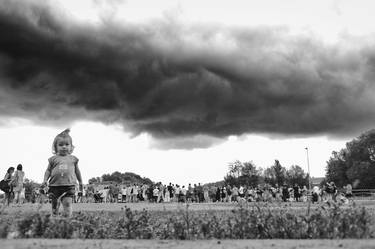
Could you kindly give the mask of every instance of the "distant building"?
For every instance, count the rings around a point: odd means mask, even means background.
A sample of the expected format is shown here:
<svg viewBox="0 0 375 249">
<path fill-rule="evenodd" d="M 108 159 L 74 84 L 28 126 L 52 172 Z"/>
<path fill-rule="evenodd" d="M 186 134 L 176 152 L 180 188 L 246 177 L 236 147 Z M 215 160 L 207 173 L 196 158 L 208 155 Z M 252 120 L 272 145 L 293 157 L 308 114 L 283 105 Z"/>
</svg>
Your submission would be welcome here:
<svg viewBox="0 0 375 249">
<path fill-rule="evenodd" d="M 324 177 L 313 177 L 312 176 L 311 181 L 312 186 L 319 186 L 321 182 L 326 178 Z"/>
</svg>

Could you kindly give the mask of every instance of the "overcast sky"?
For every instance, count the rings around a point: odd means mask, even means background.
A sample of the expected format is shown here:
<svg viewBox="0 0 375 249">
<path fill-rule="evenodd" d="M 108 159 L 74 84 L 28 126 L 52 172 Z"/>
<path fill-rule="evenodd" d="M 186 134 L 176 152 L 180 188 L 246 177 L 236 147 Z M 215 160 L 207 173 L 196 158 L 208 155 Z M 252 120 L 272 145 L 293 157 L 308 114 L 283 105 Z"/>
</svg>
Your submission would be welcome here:
<svg viewBox="0 0 375 249">
<path fill-rule="evenodd" d="M 71 127 L 73 139 L 84 180 L 117 170 L 121 172 L 130 171 L 157 181 L 186 183 L 220 181 L 228 170 L 228 163 L 235 160 L 252 161 L 259 167 L 269 167 L 277 158 L 283 166 L 299 165 L 307 171 L 307 160 L 305 147 L 309 147 L 312 176 L 322 176 L 331 152 L 343 148 L 346 142 L 374 127 L 375 119 L 375 51 L 374 47 L 375 27 L 373 1 L 305 1 L 301 0 L 229 1 L 198 1 L 88 0 L 72 1 L 2 0 L 0 4 L 0 97 L 1 172 L 20 163 L 24 164 L 26 176 L 37 181 L 42 180 L 54 136 L 67 127 Z"/>
</svg>

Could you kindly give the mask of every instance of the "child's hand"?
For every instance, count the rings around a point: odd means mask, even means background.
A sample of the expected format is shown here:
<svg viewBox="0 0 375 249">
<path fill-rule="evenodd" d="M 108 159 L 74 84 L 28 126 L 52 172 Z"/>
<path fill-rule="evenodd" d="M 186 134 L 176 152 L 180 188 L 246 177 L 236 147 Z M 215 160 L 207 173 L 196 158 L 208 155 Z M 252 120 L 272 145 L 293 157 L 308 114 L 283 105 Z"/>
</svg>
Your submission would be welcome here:
<svg viewBox="0 0 375 249">
<path fill-rule="evenodd" d="M 42 183 L 40 188 L 44 188 L 48 185 L 46 184 L 48 183 L 44 182 Z"/>
</svg>

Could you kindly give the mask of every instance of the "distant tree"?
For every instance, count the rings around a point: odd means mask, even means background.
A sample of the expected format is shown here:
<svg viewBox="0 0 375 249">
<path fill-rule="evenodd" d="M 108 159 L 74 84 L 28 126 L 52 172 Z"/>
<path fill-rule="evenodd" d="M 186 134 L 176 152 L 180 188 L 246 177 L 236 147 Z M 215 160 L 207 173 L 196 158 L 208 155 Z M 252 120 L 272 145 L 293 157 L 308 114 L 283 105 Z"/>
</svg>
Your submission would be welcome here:
<svg viewBox="0 0 375 249">
<path fill-rule="evenodd" d="M 282 185 L 285 183 L 291 186 L 296 183 L 300 186 L 308 185 L 308 180 L 309 176 L 300 166 L 296 165 L 291 166 L 288 170 L 280 164 L 279 160 L 275 160 L 275 164 L 270 167 L 265 169 L 259 168 L 251 161 L 247 162 L 241 162 L 237 160 L 229 164 L 228 169 L 229 169 L 227 174 L 224 178 L 224 184 L 229 185 L 234 185 L 238 186 L 240 185 L 256 187 L 258 185 L 270 184 L 271 186 Z"/>
<path fill-rule="evenodd" d="M 236 162 L 229 163 L 229 174 L 233 176 L 233 177 L 237 177 L 238 178 L 241 174 L 243 166 L 242 162 L 241 162 L 238 160 L 234 161 Z"/>
<path fill-rule="evenodd" d="M 95 177 L 90 179 L 89 182 L 90 184 L 94 183 L 98 183 L 102 181 L 105 182 L 109 182 L 116 183 L 121 184 L 119 183 L 131 184 L 135 183 L 140 184 L 150 184 L 154 183 L 148 178 L 142 177 L 140 175 L 130 172 L 121 173 L 117 171 L 114 172 L 110 174 L 104 174 L 100 177 Z"/>
<path fill-rule="evenodd" d="M 102 180 L 106 182 L 112 182 L 121 183 L 123 180 L 124 176 L 125 175 L 117 171 L 116 171 L 111 174 L 103 174 L 102 176 Z"/>
<path fill-rule="evenodd" d="M 88 181 L 89 184 L 99 183 L 101 181 L 100 177 L 92 177 L 94 178 L 90 178 Z"/>
<path fill-rule="evenodd" d="M 256 186 L 259 182 L 261 175 L 260 177 L 260 172 L 255 165 L 251 162 L 245 162 L 243 163 L 238 160 L 234 162 L 229 164 L 229 170 L 228 174 L 224 177 L 224 180 L 225 184 L 235 186 L 245 185 L 246 186 Z"/>
<path fill-rule="evenodd" d="M 264 178 L 265 182 L 273 186 L 274 186 L 277 184 L 280 186 L 284 184 L 286 181 L 286 168 L 282 166 L 278 160 L 275 160 L 275 161 L 274 165 L 264 170 Z"/>
<path fill-rule="evenodd" d="M 339 187 L 350 183 L 357 188 L 375 188 L 375 130 L 371 130 L 362 134 L 358 137 L 347 143 L 345 148 L 338 152 L 333 152 L 331 157 L 327 163 L 326 172 L 326 177 L 327 181 L 334 181 Z"/>
<path fill-rule="evenodd" d="M 292 186 L 296 184 L 300 186 L 309 186 L 309 175 L 306 173 L 304 171 L 300 166 L 296 165 L 292 165 L 286 172 L 286 181 L 289 186 Z"/>
<path fill-rule="evenodd" d="M 259 168 L 258 170 L 257 168 L 253 162 L 244 162 L 241 171 L 241 175 L 239 180 L 241 185 L 252 186 L 254 187 L 258 185 L 261 179 L 261 176 Z"/>
<path fill-rule="evenodd" d="M 326 170 L 326 181 L 329 182 L 333 181 L 338 186 L 343 186 L 349 183 L 350 181 L 347 175 L 347 173 L 349 168 L 345 158 L 346 158 L 347 153 L 347 149 L 343 149 L 339 152 L 332 152 L 332 157 L 328 160 Z"/>
</svg>

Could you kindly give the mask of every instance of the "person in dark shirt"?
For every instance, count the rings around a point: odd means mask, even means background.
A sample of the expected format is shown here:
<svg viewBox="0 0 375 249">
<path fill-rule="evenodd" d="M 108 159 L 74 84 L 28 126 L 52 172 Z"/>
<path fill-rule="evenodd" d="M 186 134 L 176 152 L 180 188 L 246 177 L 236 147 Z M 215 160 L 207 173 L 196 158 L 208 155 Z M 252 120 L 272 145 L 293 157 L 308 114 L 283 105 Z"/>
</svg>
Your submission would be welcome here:
<svg viewBox="0 0 375 249">
<path fill-rule="evenodd" d="M 300 201 L 299 197 L 300 199 L 300 189 L 298 185 L 296 183 L 293 188 L 294 198 L 296 202 L 299 202 Z"/>
<path fill-rule="evenodd" d="M 286 202 L 290 197 L 288 188 L 286 184 L 284 184 L 282 188 L 282 198 L 283 202 Z"/>
<path fill-rule="evenodd" d="M 13 197 L 13 186 L 11 183 L 13 179 L 13 174 L 15 170 L 15 168 L 13 167 L 9 167 L 2 182 L 4 186 L 2 186 L 2 190 L 3 190 L 5 194 L 5 199 L 4 197 L 3 202 L 4 206 L 6 203 L 9 207 L 9 205 Z"/>
</svg>

